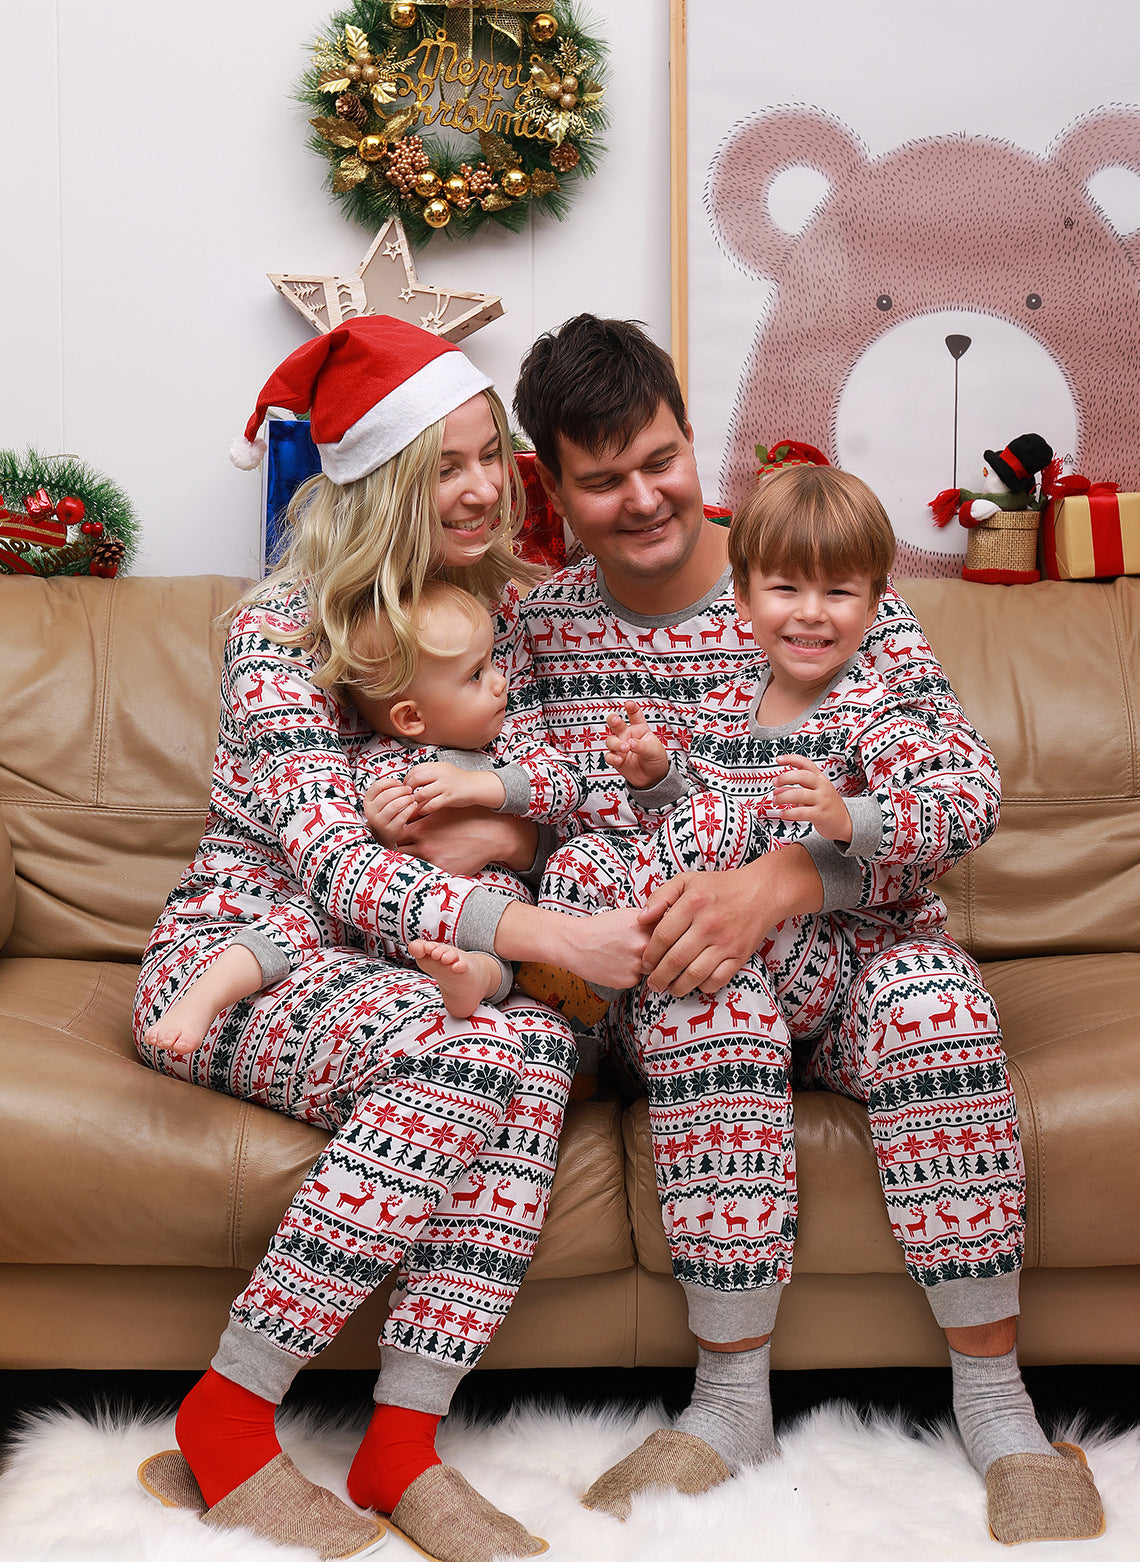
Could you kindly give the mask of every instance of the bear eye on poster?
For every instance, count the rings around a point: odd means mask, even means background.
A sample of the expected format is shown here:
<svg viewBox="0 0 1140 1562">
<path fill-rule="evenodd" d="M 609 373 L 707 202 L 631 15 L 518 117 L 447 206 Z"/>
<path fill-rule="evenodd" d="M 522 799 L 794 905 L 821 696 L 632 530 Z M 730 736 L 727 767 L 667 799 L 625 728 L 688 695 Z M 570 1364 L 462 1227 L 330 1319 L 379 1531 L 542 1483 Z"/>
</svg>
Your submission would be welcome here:
<svg viewBox="0 0 1140 1562">
<path fill-rule="evenodd" d="M 1133 491 L 1140 487 L 1140 28 L 1135 7 L 1106 0 L 1087 10 L 1015 0 L 929 8 L 878 1 L 807 0 L 796 8 L 757 7 L 752 0 L 673 0 L 674 353 L 685 377 L 705 495 L 735 507 L 752 484 L 756 445 L 799 439 L 868 481 L 887 505 L 900 547 L 895 575 L 957 575 L 968 538 L 962 526 L 935 527 L 929 501 L 943 489 L 981 490 L 986 456 L 1029 432 L 1041 435 L 1071 471 Z"/>
</svg>

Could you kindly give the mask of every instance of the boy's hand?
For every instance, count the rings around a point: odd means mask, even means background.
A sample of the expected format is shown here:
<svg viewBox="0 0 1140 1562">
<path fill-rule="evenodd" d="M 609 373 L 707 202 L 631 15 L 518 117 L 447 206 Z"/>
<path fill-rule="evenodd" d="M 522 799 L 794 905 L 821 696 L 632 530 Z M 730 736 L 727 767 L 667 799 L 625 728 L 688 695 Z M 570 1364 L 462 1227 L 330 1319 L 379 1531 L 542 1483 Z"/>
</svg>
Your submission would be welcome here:
<svg viewBox="0 0 1140 1562">
<path fill-rule="evenodd" d="M 810 823 L 821 836 L 843 844 L 850 844 L 852 836 L 852 822 L 846 805 L 831 782 L 815 765 L 803 757 L 789 754 L 780 756 L 777 761 L 783 768 L 772 792 L 772 806 L 783 818 Z"/>
<path fill-rule="evenodd" d="M 619 772 L 630 787 L 640 790 L 650 789 L 664 778 L 669 768 L 668 751 L 646 723 L 640 706 L 635 701 L 625 701 L 625 718 L 613 715 L 607 717 L 606 759 L 609 764 Z"/>
<path fill-rule="evenodd" d="M 419 813 L 425 815 L 450 807 L 480 806 L 495 809 L 505 803 L 506 793 L 502 780 L 493 771 L 466 771 L 444 760 L 416 765 L 408 771 L 405 779 L 413 794 Z"/>
<path fill-rule="evenodd" d="M 397 779 L 374 781 L 362 798 L 361 805 L 367 822 L 378 842 L 388 850 L 401 850 L 405 828 L 417 815 L 417 800 L 410 787 Z"/>
</svg>

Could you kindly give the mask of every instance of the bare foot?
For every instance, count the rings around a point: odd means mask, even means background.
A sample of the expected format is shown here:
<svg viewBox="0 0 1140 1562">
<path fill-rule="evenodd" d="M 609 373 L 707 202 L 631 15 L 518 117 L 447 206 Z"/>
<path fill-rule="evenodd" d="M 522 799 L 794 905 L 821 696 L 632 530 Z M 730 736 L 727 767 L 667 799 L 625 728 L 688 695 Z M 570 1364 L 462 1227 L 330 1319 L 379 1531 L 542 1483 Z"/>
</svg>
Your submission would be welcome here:
<svg viewBox="0 0 1140 1562">
<path fill-rule="evenodd" d="M 497 960 L 481 952 L 465 952 L 452 945 L 435 941 L 415 940 L 408 947 L 419 969 L 438 983 L 443 1003 L 448 1014 L 456 1018 L 469 1018 L 484 1000 L 500 987 L 502 974 Z"/>
<path fill-rule="evenodd" d="M 160 1050 L 167 1050 L 179 1056 L 185 1056 L 200 1046 L 218 1012 L 189 996 L 174 1002 L 144 1033 L 144 1042 Z"/>
</svg>

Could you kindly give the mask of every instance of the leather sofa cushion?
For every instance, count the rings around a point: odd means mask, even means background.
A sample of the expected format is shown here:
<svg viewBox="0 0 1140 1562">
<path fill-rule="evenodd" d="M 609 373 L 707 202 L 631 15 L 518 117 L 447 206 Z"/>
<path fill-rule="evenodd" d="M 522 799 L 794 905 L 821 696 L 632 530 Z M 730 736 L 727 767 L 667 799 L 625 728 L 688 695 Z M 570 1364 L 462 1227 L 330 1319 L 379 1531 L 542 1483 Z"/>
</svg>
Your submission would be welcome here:
<svg viewBox="0 0 1140 1562">
<path fill-rule="evenodd" d="M 951 913 L 951 932 L 977 959 L 1140 950 L 1140 745 L 1135 715 L 1140 706 L 1140 578 L 1121 578 L 1109 584 L 1050 582 L 1010 589 L 958 581 L 906 580 L 898 585 L 923 627 L 965 710 L 995 753 L 1003 784 L 1001 821 L 992 839 L 942 879 L 938 887 Z"/>
<path fill-rule="evenodd" d="M 203 828 L 218 722 L 220 656 L 226 630 L 216 620 L 240 593 L 242 581 L 205 576 L 173 579 L 133 577 L 107 582 L 78 578 L 0 578 L 0 622 L 4 625 L 5 653 L 0 662 L 0 810 L 17 860 L 16 919 L 4 954 L 137 961 L 170 889 L 195 851 Z"/>
<path fill-rule="evenodd" d="M 998 1004 L 1018 1107 L 1027 1176 L 1026 1267 L 1089 1268 L 1140 1265 L 1140 1054 L 1136 1036 L 1140 1012 L 1140 955 L 1126 954 L 1039 958 L 983 966 L 983 978 Z M 826 1092 L 796 1092 L 794 1099 L 800 1216 L 794 1263 L 796 1272 L 827 1274 L 886 1273 L 903 1268 L 901 1252 L 891 1232 L 877 1174 L 866 1111 L 861 1104 Z M 641 1265 L 661 1274 L 671 1269 L 654 1179 L 647 1102 L 632 1105 L 626 1121 L 627 1182 L 635 1241 Z"/>
<path fill-rule="evenodd" d="M 4 1146 L 5 1213 L 0 1225 L 0 1262 L 177 1266 L 250 1269 L 260 1260 L 290 1199 L 327 1140 L 327 1134 L 261 1107 L 159 1075 L 138 1061 L 127 1028 L 138 968 L 130 964 L 5 958 L 0 964 L 0 1141 Z M 600 1274 L 630 1268 L 634 1261 L 626 1203 L 619 1106 L 613 1101 L 581 1103 L 569 1112 L 548 1217 L 530 1273 L 538 1279 Z"/>
</svg>

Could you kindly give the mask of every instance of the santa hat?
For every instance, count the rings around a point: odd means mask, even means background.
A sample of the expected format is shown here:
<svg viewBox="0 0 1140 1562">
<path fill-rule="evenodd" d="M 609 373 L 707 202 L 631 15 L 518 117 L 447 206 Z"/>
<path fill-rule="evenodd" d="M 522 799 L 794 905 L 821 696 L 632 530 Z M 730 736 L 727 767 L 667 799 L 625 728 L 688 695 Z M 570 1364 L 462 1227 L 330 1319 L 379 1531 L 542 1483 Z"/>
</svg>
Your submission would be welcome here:
<svg viewBox="0 0 1140 1562">
<path fill-rule="evenodd" d="M 325 476 L 338 485 L 350 483 L 377 469 L 424 431 L 492 383 L 456 346 L 440 337 L 404 321 L 383 315 L 354 318 L 302 345 L 281 364 L 262 389 L 244 435 L 234 441 L 229 454 L 234 464 L 248 471 L 259 465 L 267 446 L 257 434 L 271 405 L 297 413 L 310 412 L 310 427 Z"/>
<path fill-rule="evenodd" d="M 767 477 L 788 467 L 802 465 L 829 466 L 829 462 L 826 456 L 815 447 L 804 442 L 789 440 L 781 440 L 769 447 L 758 445 L 754 449 L 760 465 L 755 475 L 759 478 Z"/>
</svg>

